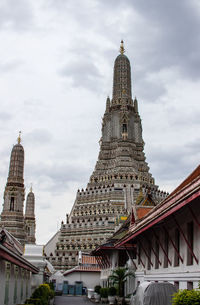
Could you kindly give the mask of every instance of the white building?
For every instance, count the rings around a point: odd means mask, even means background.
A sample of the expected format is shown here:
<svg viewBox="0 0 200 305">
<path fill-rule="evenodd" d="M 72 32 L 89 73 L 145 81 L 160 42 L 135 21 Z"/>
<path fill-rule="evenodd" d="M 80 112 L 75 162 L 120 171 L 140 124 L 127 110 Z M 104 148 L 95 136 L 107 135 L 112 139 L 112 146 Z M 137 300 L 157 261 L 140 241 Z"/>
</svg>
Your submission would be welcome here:
<svg viewBox="0 0 200 305">
<path fill-rule="evenodd" d="M 23 248 L 19 241 L 15 238 L 6 230 L 2 229 L 0 233 L 0 305 L 9 305 L 22 304 L 26 299 L 30 297 L 31 293 L 31 286 L 32 276 L 36 275 L 39 271 L 37 267 L 32 264 L 23 257 Z"/>
<path fill-rule="evenodd" d="M 173 283 L 178 289 L 188 289 L 197 288 L 200 280 L 200 166 L 198 166 L 190 176 L 186 179 L 162 202 L 151 210 L 147 215 L 140 219 L 132 222 L 124 237 L 119 240 L 115 240 L 113 244 L 109 246 L 104 245 L 96 250 L 95 256 L 101 254 L 104 261 L 104 266 L 101 275 L 101 279 L 105 282 L 113 269 L 120 265 L 128 265 L 131 269 L 135 270 L 135 280 L 127 283 L 126 289 L 127 293 L 134 291 L 138 284 L 144 281 L 167 281 Z"/>
<path fill-rule="evenodd" d="M 72 292 L 68 291 L 70 290 L 65 289 L 65 284 L 69 285 L 67 286 L 72 286 L 79 282 L 83 284 L 81 285 L 87 289 L 94 289 L 95 286 L 100 284 L 100 272 L 101 270 L 95 257 L 93 257 L 87 254 L 83 254 L 80 250 L 79 255 L 79 264 L 75 267 L 62 273 L 62 272 L 58 271 L 51 276 L 50 280 L 56 283 L 56 290 L 61 290 L 65 294 L 76 294 L 76 291 Z"/>
</svg>

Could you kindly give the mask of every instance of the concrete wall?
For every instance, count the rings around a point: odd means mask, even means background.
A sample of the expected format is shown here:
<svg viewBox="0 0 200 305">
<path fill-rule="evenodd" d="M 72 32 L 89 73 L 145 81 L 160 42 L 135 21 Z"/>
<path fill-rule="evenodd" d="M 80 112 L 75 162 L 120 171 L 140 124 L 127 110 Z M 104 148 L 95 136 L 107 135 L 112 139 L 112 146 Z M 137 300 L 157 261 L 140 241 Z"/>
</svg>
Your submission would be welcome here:
<svg viewBox="0 0 200 305">
<path fill-rule="evenodd" d="M 68 281 L 68 284 L 73 285 L 75 284 L 75 281 L 82 281 L 83 283 L 83 287 L 92 288 L 96 287 L 95 286 L 100 284 L 100 272 L 88 272 L 84 271 L 86 272 L 73 272 L 65 276 L 61 275 L 62 274 L 56 275 L 56 274 L 51 277 L 50 280 L 56 279 L 56 285 L 57 285 L 64 282 L 64 281 Z"/>
<path fill-rule="evenodd" d="M 30 297 L 31 293 L 31 273 L 13 264 L 9 263 L 8 263 L 4 260 L 0 259 L 0 304 L 3 305 L 8 305 L 23 304 L 26 299 Z"/>
<path fill-rule="evenodd" d="M 83 282 L 83 286 L 89 288 L 94 288 L 95 286 L 100 284 L 100 272 L 74 272 L 64 277 L 64 281 L 65 280 L 69 282 L 69 284 L 74 284 L 76 280 L 77 281 L 81 281 Z"/>
</svg>

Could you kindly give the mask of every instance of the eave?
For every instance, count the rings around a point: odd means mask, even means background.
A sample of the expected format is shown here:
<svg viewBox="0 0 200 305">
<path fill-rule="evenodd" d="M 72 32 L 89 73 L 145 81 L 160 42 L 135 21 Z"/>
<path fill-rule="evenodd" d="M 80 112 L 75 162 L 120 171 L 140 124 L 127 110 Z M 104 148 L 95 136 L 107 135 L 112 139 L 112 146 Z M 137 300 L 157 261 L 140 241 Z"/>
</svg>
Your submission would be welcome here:
<svg viewBox="0 0 200 305">
<path fill-rule="evenodd" d="M 200 197 L 200 180 L 199 175 L 198 177 L 182 188 L 181 189 L 177 188 L 179 190 L 176 192 L 174 192 L 167 198 L 158 206 L 153 209 L 148 215 L 136 224 L 131 227 L 126 237 L 117 242 L 115 246 L 117 248 L 119 248 L 126 244 L 129 241 L 135 238 L 140 234 L 146 231 L 155 225 L 164 220 L 171 215 L 172 215 L 179 210 L 190 203 L 197 198 Z M 199 170 L 199 167 L 196 169 Z"/>
<path fill-rule="evenodd" d="M 37 274 L 39 271 L 39 269 L 30 263 L 22 257 L 19 256 L 14 253 L 0 244 L 0 258 L 1 258 L 14 264 L 27 270 L 33 272 L 31 273 Z"/>
</svg>

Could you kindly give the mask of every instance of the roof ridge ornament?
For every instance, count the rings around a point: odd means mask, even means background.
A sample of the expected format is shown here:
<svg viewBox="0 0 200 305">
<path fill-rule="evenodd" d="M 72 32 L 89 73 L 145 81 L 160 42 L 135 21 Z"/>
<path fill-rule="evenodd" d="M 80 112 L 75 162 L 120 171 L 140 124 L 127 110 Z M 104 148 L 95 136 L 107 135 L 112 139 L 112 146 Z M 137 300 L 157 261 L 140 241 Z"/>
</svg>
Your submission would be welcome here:
<svg viewBox="0 0 200 305">
<path fill-rule="evenodd" d="M 17 139 L 18 144 L 22 143 L 21 142 L 21 131 L 19 131 L 19 135 Z"/>
<path fill-rule="evenodd" d="M 122 55 L 125 53 L 124 43 L 122 39 L 121 41 L 120 48 L 120 50 L 119 50 Z"/>
</svg>

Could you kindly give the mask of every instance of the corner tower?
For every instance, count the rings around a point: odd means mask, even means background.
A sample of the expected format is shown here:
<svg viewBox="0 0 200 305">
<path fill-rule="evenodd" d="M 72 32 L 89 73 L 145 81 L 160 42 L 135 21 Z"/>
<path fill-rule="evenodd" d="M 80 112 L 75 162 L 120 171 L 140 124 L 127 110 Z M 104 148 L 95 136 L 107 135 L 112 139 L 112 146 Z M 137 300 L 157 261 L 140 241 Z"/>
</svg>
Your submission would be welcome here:
<svg viewBox="0 0 200 305">
<path fill-rule="evenodd" d="M 15 237 L 23 244 L 25 243 L 26 235 L 24 224 L 24 217 L 23 213 L 24 203 L 24 196 L 25 192 L 24 187 L 24 150 L 21 144 L 21 131 L 17 140 L 17 144 L 13 148 L 11 152 L 9 171 L 8 175 L 7 182 L 4 193 L 4 199 L 3 210 L 1 214 L 1 220 L 0 224 L 3 226 Z"/>
<path fill-rule="evenodd" d="M 27 196 L 26 202 L 25 217 L 25 225 L 27 237 L 26 239 L 26 243 L 33 244 L 35 244 L 36 239 L 35 238 L 35 226 L 36 228 L 35 219 L 35 197 L 31 186 L 30 191 Z"/>
</svg>

